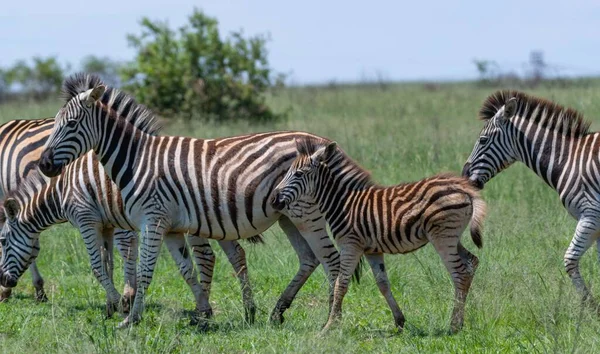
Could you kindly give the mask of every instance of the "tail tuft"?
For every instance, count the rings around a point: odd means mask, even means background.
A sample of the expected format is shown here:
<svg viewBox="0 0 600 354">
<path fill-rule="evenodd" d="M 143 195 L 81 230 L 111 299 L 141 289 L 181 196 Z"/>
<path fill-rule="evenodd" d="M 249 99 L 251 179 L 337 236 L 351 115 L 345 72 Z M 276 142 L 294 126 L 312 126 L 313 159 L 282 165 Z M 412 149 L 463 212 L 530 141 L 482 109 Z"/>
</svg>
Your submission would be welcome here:
<svg viewBox="0 0 600 354">
<path fill-rule="evenodd" d="M 474 243 L 478 248 L 482 248 L 483 244 L 482 238 L 483 222 L 485 218 L 486 212 L 486 203 L 478 196 L 472 196 L 473 214 L 471 220 L 471 224 L 470 231 L 472 239 Z"/>
</svg>

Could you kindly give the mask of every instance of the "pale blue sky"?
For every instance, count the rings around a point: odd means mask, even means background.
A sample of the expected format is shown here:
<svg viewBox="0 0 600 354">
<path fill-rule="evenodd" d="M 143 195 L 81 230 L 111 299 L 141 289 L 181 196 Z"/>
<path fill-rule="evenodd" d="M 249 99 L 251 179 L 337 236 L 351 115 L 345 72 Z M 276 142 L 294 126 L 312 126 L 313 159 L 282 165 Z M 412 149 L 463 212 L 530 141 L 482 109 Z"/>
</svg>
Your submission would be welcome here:
<svg viewBox="0 0 600 354">
<path fill-rule="evenodd" d="M 290 72 L 293 83 L 325 82 L 331 80 L 349 81 L 375 77 L 380 72 L 385 78 L 397 80 L 471 78 L 477 75 L 471 60 L 475 58 L 493 59 L 507 69 L 521 69 L 531 50 L 543 50 L 547 62 L 560 66 L 564 73 L 573 75 L 600 74 L 600 0 L 545 1 L 508 0 L 496 1 L 368 1 L 306 0 L 293 2 L 284 0 L 249 0 L 245 1 L 209 0 L 202 1 L 180 0 L 110 0 L 94 1 L 33 0 L 7 1 L 0 5 L 0 66 L 11 65 L 15 60 L 36 55 L 54 55 L 77 66 L 81 58 L 88 54 L 107 56 L 121 60 L 132 59 L 133 53 L 125 41 L 125 33 L 139 33 L 139 19 L 144 16 L 168 21 L 173 28 L 182 25 L 195 5 L 218 19 L 224 32 L 242 28 L 248 34 L 269 33 L 272 39 L 268 46 L 272 66 L 279 71 Z"/>
</svg>

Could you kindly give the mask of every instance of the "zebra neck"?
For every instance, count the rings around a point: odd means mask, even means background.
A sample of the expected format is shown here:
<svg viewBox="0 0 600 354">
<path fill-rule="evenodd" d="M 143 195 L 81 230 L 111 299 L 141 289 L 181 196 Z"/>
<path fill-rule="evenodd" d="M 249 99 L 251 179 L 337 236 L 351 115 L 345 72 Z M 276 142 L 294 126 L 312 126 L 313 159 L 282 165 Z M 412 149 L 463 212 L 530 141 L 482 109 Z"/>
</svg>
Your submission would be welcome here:
<svg viewBox="0 0 600 354">
<path fill-rule="evenodd" d="M 44 185 L 37 191 L 31 195 L 24 197 L 20 202 L 22 210 L 21 219 L 21 223 L 28 225 L 29 231 L 40 233 L 51 226 L 66 220 L 61 204 L 61 196 L 59 192 L 58 180 L 56 179 Z"/>
<path fill-rule="evenodd" d="M 516 128 L 515 141 L 517 160 L 522 162 L 550 186 L 558 191 L 563 183 L 565 169 L 578 160 L 577 146 L 580 139 L 572 136 L 567 136 L 559 132 L 546 128 L 537 129 L 526 124 L 525 130 Z"/>
<path fill-rule="evenodd" d="M 152 136 L 142 131 L 123 119 L 116 119 L 110 116 L 105 116 L 105 118 L 97 120 L 102 125 L 96 128 L 102 132 L 100 137 L 98 146 L 95 151 L 106 172 L 112 181 L 122 190 L 133 180 L 135 162 L 139 157 L 140 148 L 144 142 L 150 140 Z"/>
</svg>

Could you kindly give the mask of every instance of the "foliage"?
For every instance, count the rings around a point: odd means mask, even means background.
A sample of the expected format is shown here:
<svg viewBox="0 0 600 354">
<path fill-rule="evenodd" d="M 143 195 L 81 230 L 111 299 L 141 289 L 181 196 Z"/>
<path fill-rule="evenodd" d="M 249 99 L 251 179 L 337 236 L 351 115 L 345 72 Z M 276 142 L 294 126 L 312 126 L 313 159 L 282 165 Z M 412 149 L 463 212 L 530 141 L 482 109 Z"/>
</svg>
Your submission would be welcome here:
<svg viewBox="0 0 600 354">
<path fill-rule="evenodd" d="M 111 86 L 116 87 L 120 86 L 119 74 L 120 64 L 107 57 L 99 57 L 92 55 L 88 55 L 82 60 L 81 64 L 81 68 L 83 72 L 85 72 L 99 75 L 105 83 Z"/>
<path fill-rule="evenodd" d="M 466 304 L 465 329 L 457 335 L 447 335 L 453 294 L 450 276 L 430 244 L 411 254 L 385 257 L 392 289 L 408 321 L 404 334 L 395 331 L 391 314 L 370 272 L 366 272 L 360 285 L 352 284 L 345 299 L 342 326 L 323 338 L 317 335 L 327 316 L 327 284 L 321 267 L 309 278 L 290 309 L 282 326 L 269 326 L 267 318 L 278 297 L 298 269 L 298 258 L 281 230 L 275 225 L 264 233 L 266 245 L 254 246 L 241 242 L 246 251 L 253 292 L 259 308 L 256 325 L 244 324 L 240 288 L 226 256 L 213 241 L 217 261 L 210 299 L 216 314 L 210 331 L 204 333 L 188 325 L 187 312 L 195 306 L 193 297 L 164 246 L 148 294 L 143 322 L 130 330 L 115 330 L 121 316 L 104 320 L 104 292 L 91 273 L 89 262 L 80 234 L 65 224 L 42 233 L 38 266 L 45 277 L 50 302 L 42 304 L 35 303 L 29 274 L 14 289 L 14 299 L 0 305 L 0 343 L 2 352 L 139 353 L 173 352 L 232 353 L 354 353 L 358 352 L 443 353 L 499 352 L 590 353 L 600 352 L 600 322 L 595 312 L 580 306 L 580 299 L 565 272 L 562 258 L 575 229 L 575 221 L 567 215 L 555 192 L 521 164 L 514 165 L 488 183 L 482 193 L 488 204 L 483 250 L 474 248 L 467 233 L 463 236 L 464 245 L 479 257 L 480 263 Z M 286 129 L 307 130 L 336 140 L 348 154 L 372 173 L 374 179 L 384 184 L 412 181 L 444 170 L 459 173 L 482 127 L 476 113 L 484 99 L 495 89 L 469 84 L 440 84 L 437 90 L 425 90 L 421 84 L 392 84 L 386 91 L 344 86 L 335 91 L 321 88 L 288 88 L 267 102 L 275 109 L 292 105 L 288 120 L 265 123 L 239 121 L 214 124 L 203 122 L 169 126 L 165 133 L 202 137 L 217 137 L 259 131 Z M 581 110 L 589 120 L 600 116 L 600 80 L 590 81 L 584 86 L 548 87 L 545 82 L 529 92 Z M 41 104 L 0 106 L 0 123 L 18 117 L 34 118 L 55 115 L 59 102 Z M 581 261 L 581 270 L 596 296 L 600 296 L 600 266 L 592 248 Z M 116 283 L 122 284 L 120 261 L 116 255 Z M 596 120 L 592 128 L 599 131 L 600 123 Z"/>
<path fill-rule="evenodd" d="M 29 65 L 24 59 L 17 62 L 10 68 L 6 71 L 4 77 L 8 86 L 16 84 L 28 97 L 36 99 L 45 99 L 53 95 L 57 94 L 60 89 L 64 76 L 65 71 L 69 68 L 61 65 L 54 56 L 45 58 L 35 56 L 32 60 L 32 65 Z"/>
<path fill-rule="evenodd" d="M 131 92 L 143 103 L 165 115 L 181 115 L 189 120 L 198 117 L 214 117 L 221 120 L 227 120 L 235 118 L 255 118 L 268 120 L 279 117 L 265 105 L 265 93 L 277 80 L 268 64 L 266 46 L 267 39 L 262 36 L 244 37 L 242 32 L 235 32 L 223 40 L 220 34 L 217 20 L 206 15 L 202 11 L 196 10 L 189 18 L 189 23 L 177 30 L 173 30 L 165 23 L 144 18 L 141 22 L 142 30 L 141 35 L 128 35 L 129 45 L 137 50 L 135 61 L 123 69 L 122 76 L 127 89 Z"/>
</svg>

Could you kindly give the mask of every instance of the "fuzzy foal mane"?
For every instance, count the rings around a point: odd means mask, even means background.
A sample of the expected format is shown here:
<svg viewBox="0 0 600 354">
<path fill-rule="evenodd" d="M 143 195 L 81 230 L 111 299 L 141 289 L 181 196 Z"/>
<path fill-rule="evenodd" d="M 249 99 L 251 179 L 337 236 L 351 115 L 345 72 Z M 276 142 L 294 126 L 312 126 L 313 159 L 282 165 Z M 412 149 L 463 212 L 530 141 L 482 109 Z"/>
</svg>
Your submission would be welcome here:
<svg viewBox="0 0 600 354">
<path fill-rule="evenodd" d="M 528 95 L 519 91 L 502 90 L 496 92 L 488 97 L 485 101 L 479 113 L 480 120 L 488 120 L 495 116 L 499 109 L 504 106 L 509 99 L 515 97 L 517 100 L 517 115 L 526 120 L 536 122 L 540 122 L 545 110 L 547 118 L 544 120 L 543 125 L 552 128 L 550 129 L 559 128 L 562 132 L 565 125 L 567 127 L 565 134 L 569 135 L 573 134 L 579 137 L 589 134 L 591 122 L 585 120 L 582 114 L 574 109 L 562 106 L 546 99 Z M 537 113 L 535 116 L 531 114 L 537 107 Z M 521 115 L 525 112 L 525 116 Z"/>
<path fill-rule="evenodd" d="M 117 118 L 126 120 L 139 129 L 151 135 L 157 135 L 162 127 L 158 119 L 150 109 L 139 103 L 130 95 L 117 89 L 108 86 L 105 92 L 99 101 L 109 114 L 114 114 Z M 100 77 L 93 74 L 77 73 L 65 79 L 62 89 L 62 96 L 66 103 L 81 93 L 104 84 Z"/>
</svg>

